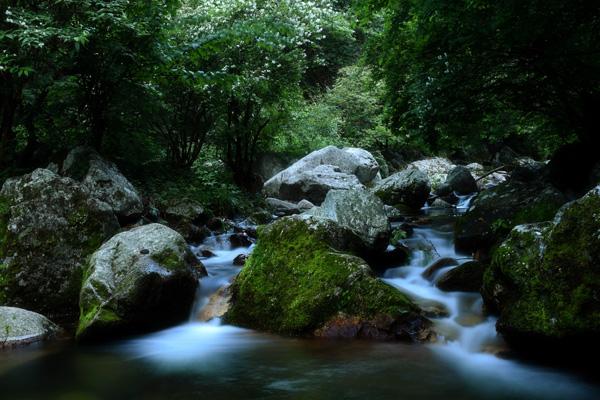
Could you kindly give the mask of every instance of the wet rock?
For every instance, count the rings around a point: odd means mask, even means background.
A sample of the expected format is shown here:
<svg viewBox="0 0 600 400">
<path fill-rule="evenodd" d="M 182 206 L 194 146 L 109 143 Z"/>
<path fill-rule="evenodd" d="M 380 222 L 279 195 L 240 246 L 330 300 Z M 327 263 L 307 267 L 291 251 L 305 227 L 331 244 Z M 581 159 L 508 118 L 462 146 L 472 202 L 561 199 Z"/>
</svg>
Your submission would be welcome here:
<svg viewBox="0 0 600 400">
<path fill-rule="evenodd" d="M 210 230 L 203 225 L 209 220 L 208 214 L 200 204 L 194 201 L 186 199 L 181 199 L 170 205 L 164 212 L 164 218 L 170 227 L 180 233 L 188 242 L 195 243 L 201 243 L 206 237 L 210 236 Z"/>
<path fill-rule="evenodd" d="M 144 209 L 141 197 L 135 188 L 119 170 L 115 164 L 104 159 L 93 149 L 86 147 L 77 147 L 70 152 L 63 163 L 62 170 L 63 175 L 70 177 L 80 182 L 89 189 L 91 195 L 109 205 L 122 223 L 127 224 L 140 218 Z"/>
<path fill-rule="evenodd" d="M 485 273 L 482 293 L 487 308 L 499 313 L 497 328 L 510 342 L 530 348 L 551 345 L 553 350 L 580 344 L 588 345 L 588 339 L 600 336 L 600 269 L 600 185 L 580 199 L 563 206 L 552 222 L 516 226 L 495 253 L 491 266 Z"/>
<path fill-rule="evenodd" d="M 82 269 L 87 259 L 106 240 L 118 231 L 119 224 L 110 206 L 91 195 L 88 188 L 70 178 L 62 177 L 48 170 L 39 169 L 30 174 L 6 181 L 0 193 L 0 259 L 4 259 L 0 272 L 0 304 L 15 306 L 42 313 L 52 318 L 72 320 L 79 314 L 78 303 Z"/>
<path fill-rule="evenodd" d="M 422 310 L 425 316 L 429 318 L 445 318 L 450 316 L 450 312 L 445 305 L 439 302 L 433 300 L 423 299 L 414 300 Z"/>
<path fill-rule="evenodd" d="M 245 233 L 234 233 L 229 236 L 229 241 L 231 245 L 232 248 L 249 247 L 253 244 L 249 236 Z"/>
<path fill-rule="evenodd" d="M 520 158 L 514 161 L 514 168 L 511 174 L 511 179 L 517 180 L 523 182 L 528 182 L 547 178 L 548 172 L 546 167 L 546 163 L 536 161 L 530 158 Z"/>
<path fill-rule="evenodd" d="M 483 275 L 485 271 L 485 266 L 477 261 L 470 261 L 460 265 L 441 276 L 436 283 L 436 286 L 443 291 L 479 292 L 483 282 Z"/>
<path fill-rule="evenodd" d="M 444 209 L 453 208 L 453 205 L 448 202 L 445 201 L 440 198 L 436 198 L 431 204 L 430 207 L 435 208 L 440 208 Z"/>
<path fill-rule="evenodd" d="M 55 336 L 59 330 L 57 326 L 41 314 L 18 308 L 10 307 L 0 306 L 0 349 L 25 345 L 49 339 Z"/>
<path fill-rule="evenodd" d="M 199 270 L 203 276 L 207 273 L 191 252 L 182 236 L 168 227 L 158 224 L 151 224 L 118 234 L 112 238 L 93 254 L 90 260 L 81 289 L 80 302 L 81 311 L 77 334 L 80 339 L 103 339 L 128 333 L 141 332 L 168 326 L 184 320 L 188 317 L 198 287 Z M 140 249 L 147 249 L 149 254 L 142 254 Z"/>
<path fill-rule="evenodd" d="M 430 322 L 421 315 L 419 309 L 402 293 L 374 277 L 372 271 L 362 259 L 338 251 L 329 243 L 340 244 L 332 240 L 332 232 L 317 223 L 311 223 L 310 217 L 287 217 L 261 228 L 257 245 L 251 257 L 231 287 L 232 296 L 231 307 L 225 316 L 226 322 L 261 330 L 296 336 L 309 336 L 382 339 L 391 339 L 421 341 L 431 337 Z"/>
<path fill-rule="evenodd" d="M 206 249 L 201 249 L 203 250 L 199 250 L 199 256 L 205 258 L 211 258 L 216 256 L 216 255 L 213 251 Z"/>
<path fill-rule="evenodd" d="M 513 227 L 519 224 L 551 220 L 559 207 L 569 200 L 566 196 L 544 180 L 523 182 L 512 179 L 494 188 L 481 192 L 473 201 L 468 211 L 457 220 L 455 229 L 457 249 L 473 252 L 479 250 L 485 252 L 503 240 Z"/>
<path fill-rule="evenodd" d="M 389 221 L 394 222 L 396 222 L 403 221 L 404 217 L 401 211 L 397 208 L 392 206 L 386 205 L 385 204 L 384 208 Z"/>
<path fill-rule="evenodd" d="M 414 168 L 409 168 L 400 172 L 394 174 L 378 183 L 373 190 L 376 195 L 382 199 L 385 204 L 392 205 L 402 204 L 412 208 L 420 208 L 424 205 L 430 194 L 430 185 L 427 176 L 422 172 Z"/>
<path fill-rule="evenodd" d="M 468 168 L 461 166 L 457 166 L 451 170 L 448 174 L 445 184 L 450 187 L 451 191 L 455 192 L 460 195 L 464 195 L 473 193 L 477 192 L 478 188 L 476 183 Z"/>
<path fill-rule="evenodd" d="M 230 224 L 225 220 L 221 218 L 213 217 L 207 221 L 206 226 L 209 230 L 218 234 L 222 234 L 230 228 Z"/>
<path fill-rule="evenodd" d="M 245 254 L 240 254 L 234 258 L 233 263 L 234 266 L 244 266 L 248 258 L 249 257 Z"/>
<path fill-rule="evenodd" d="M 226 286 L 221 288 L 214 294 L 210 297 L 208 303 L 201 311 L 199 317 L 199 321 L 209 321 L 216 318 L 222 318 L 226 314 L 230 307 L 231 299 L 230 287 Z"/>
<path fill-rule="evenodd" d="M 267 181 L 264 186 L 264 193 L 268 196 L 296 202 L 306 199 L 315 204 L 320 204 L 330 189 L 350 189 L 370 184 L 376 177 L 379 170 L 379 165 L 373 156 L 365 150 L 352 148 L 340 149 L 332 145 L 310 154 L 279 173 Z"/>
<path fill-rule="evenodd" d="M 348 229 L 354 232 L 363 242 L 367 249 L 377 252 L 385 250 L 389 243 L 391 228 L 382 201 L 367 190 L 333 190 L 328 193 L 326 198 L 320 207 L 316 207 L 308 211 L 306 215 L 333 221 L 340 226 Z"/>
<path fill-rule="evenodd" d="M 431 280 L 439 270 L 449 267 L 459 265 L 458 261 L 452 258 L 445 257 L 439 259 L 435 261 L 426 268 L 422 275 L 426 279 Z"/>
</svg>

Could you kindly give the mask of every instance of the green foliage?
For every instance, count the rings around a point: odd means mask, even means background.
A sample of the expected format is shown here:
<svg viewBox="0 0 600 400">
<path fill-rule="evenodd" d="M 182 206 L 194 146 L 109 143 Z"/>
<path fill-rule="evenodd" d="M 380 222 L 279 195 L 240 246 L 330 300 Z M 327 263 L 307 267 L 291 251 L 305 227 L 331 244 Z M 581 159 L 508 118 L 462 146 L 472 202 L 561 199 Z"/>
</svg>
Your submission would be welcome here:
<svg viewBox="0 0 600 400">
<path fill-rule="evenodd" d="M 598 55 L 600 6 L 595 2 L 584 0 L 566 3 L 562 1 L 507 1 L 477 0 L 453 1 L 372 0 L 365 3 L 359 8 L 368 15 L 383 16 L 385 21 L 384 30 L 372 40 L 368 58 L 378 69 L 378 73 L 388 84 L 387 101 L 391 111 L 390 120 L 395 131 L 406 135 L 422 137 L 435 147 L 462 146 L 463 142 L 491 144 L 507 141 L 527 150 L 537 146 L 540 153 L 547 153 L 574 135 L 590 140 L 597 124 L 595 111 L 600 103 L 600 59 Z"/>
</svg>

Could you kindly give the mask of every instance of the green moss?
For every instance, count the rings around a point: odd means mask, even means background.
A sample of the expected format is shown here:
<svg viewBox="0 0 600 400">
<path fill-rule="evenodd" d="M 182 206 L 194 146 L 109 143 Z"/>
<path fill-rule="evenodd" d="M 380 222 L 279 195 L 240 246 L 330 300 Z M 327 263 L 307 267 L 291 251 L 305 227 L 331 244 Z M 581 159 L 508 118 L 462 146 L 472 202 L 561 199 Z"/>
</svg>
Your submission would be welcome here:
<svg viewBox="0 0 600 400">
<path fill-rule="evenodd" d="M 353 256 L 333 251 L 327 244 L 327 233 L 319 229 L 313 229 L 299 219 L 282 219 L 271 225 L 259 228 L 259 243 L 232 287 L 233 304 L 226 317 L 229 322 L 269 331 L 293 335 L 306 334 L 318 328 L 337 313 L 369 318 L 379 314 L 397 316 L 409 312 L 414 312 L 416 308 L 409 299 L 398 291 L 373 277 L 370 270 L 363 260 Z"/>
<path fill-rule="evenodd" d="M 151 255 L 152 259 L 165 268 L 172 271 L 177 270 L 182 268 L 185 264 L 178 253 L 172 249 L 168 248 L 160 253 Z"/>
<path fill-rule="evenodd" d="M 499 304 L 500 326 L 511 332 L 559 338 L 600 333 L 600 271 L 598 267 L 600 259 L 600 196 L 594 195 L 585 197 L 565 209 L 557 224 L 544 224 L 537 236 L 522 229 L 515 229 L 504 244 L 495 252 L 491 268 L 484 277 L 484 295 L 492 298 L 495 288 L 503 288 L 495 300 Z"/>
<path fill-rule="evenodd" d="M 112 310 L 100 305 L 95 305 L 86 310 L 84 310 L 82 306 L 79 322 L 76 333 L 76 336 L 79 338 L 86 333 L 87 329 L 93 324 L 96 328 L 100 328 L 113 325 L 121 321 L 121 318 Z"/>
</svg>

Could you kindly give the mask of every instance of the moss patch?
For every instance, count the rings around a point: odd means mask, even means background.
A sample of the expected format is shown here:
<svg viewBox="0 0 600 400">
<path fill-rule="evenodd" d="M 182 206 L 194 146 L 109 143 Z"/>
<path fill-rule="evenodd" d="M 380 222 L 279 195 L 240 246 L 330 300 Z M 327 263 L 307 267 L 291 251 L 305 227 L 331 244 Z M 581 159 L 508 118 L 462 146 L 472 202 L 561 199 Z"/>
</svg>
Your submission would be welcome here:
<svg viewBox="0 0 600 400">
<path fill-rule="evenodd" d="M 338 313 L 367 318 L 382 314 L 398 317 L 418 310 L 408 298 L 395 289 L 373 277 L 369 268 L 360 258 L 334 251 L 327 244 L 327 232 L 310 226 L 300 219 L 282 219 L 271 225 L 259 228 L 259 243 L 232 287 L 233 304 L 225 319 L 229 322 L 268 331 L 292 335 L 304 335 L 312 332 Z"/>
<path fill-rule="evenodd" d="M 165 250 L 157 254 L 150 255 L 152 259 L 165 268 L 171 271 L 174 271 L 180 269 L 185 268 L 186 265 L 177 252 L 170 248 L 166 248 Z"/>
</svg>

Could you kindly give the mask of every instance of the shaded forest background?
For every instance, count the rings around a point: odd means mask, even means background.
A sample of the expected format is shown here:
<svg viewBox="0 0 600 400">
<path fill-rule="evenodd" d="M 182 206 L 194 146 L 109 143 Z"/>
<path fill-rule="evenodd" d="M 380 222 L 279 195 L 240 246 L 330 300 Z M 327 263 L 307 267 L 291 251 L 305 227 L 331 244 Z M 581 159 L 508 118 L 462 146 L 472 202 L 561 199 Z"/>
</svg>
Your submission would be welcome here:
<svg viewBox="0 0 600 400">
<path fill-rule="evenodd" d="M 442 155 L 458 160 L 486 162 L 503 147 L 541 159 L 553 158 L 559 167 L 576 165 L 584 171 L 599 161 L 598 119 L 600 115 L 600 5 L 597 1 L 388 0 L 346 1 L 320 0 L 44 0 L 17 0 L 0 3 L 0 180 L 60 160 L 73 146 L 88 144 L 118 163 L 151 200 L 160 203 L 182 195 L 193 196 L 218 212 L 233 213 L 247 206 L 261 186 L 260 166 L 266 156 L 291 161 L 327 144 L 361 146 L 376 155 L 383 165 L 394 165 L 426 155 Z"/>
</svg>

